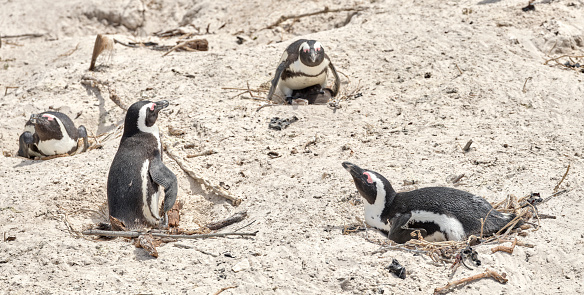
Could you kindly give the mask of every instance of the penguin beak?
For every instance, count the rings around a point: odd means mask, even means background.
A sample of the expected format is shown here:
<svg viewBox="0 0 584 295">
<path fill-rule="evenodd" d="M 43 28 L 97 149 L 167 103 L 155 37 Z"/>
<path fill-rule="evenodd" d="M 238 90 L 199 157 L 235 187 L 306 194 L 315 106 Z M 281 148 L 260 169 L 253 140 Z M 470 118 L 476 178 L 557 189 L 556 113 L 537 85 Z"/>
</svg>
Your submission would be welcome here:
<svg viewBox="0 0 584 295">
<path fill-rule="evenodd" d="M 368 183 L 367 179 L 364 174 L 365 170 L 351 163 L 347 162 L 343 162 L 342 165 L 351 175 L 354 181 L 356 187 L 362 197 L 370 204 L 374 204 L 376 197 L 376 189 L 375 185 L 372 186 L 371 182 Z"/>
<path fill-rule="evenodd" d="M 349 162 L 343 162 L 342 165 L 351 175 L 355 180 L 360 179 L 362 178 L 364 170 L 357 166 Z"/>
<path fill-rule="evenodd" d="M 310 58 L 312 62 L 315 62 L 317 57 L 317 53 L 314 48 L 311 48 L 310 51 Z"/>
<path fill-rule="evenodd" d="M 40 123 L 38 122 L 39 116 L 38 114 L 37 114 L 31 114 L 29 121 L 34 124 Z"/>
<path fill-rule="evenodd" d="M 155 102 L 155 106 L 154 111 L 158 112 L 159 111 L 169 106 L 169 102 L 165 100 L 163 100 L 161 101 Z"/>
</svg>

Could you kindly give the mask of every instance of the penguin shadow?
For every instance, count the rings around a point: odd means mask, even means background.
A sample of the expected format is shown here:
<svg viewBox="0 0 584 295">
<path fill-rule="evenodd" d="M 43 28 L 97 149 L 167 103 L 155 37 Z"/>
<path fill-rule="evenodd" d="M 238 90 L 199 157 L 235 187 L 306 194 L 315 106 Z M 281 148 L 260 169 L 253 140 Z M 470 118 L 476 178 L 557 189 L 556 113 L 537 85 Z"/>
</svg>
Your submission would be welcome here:
<svg viewBox="0 0 584 295">
<path fill-rule="evenodd" d="M 96 134 L 101 134 L 106 133 L 116 128 L 117 125 L 123 124 L 123 119 L 117 124 L 112 124 L 106 125 L 106 117 L 109 113 L 105 107 L 105 100 L 102 95 L 101 91 L 98 87 L 82 84 L 86 88 L 87 95 L 91 95 L 95 96 L 98 100 L 99 104 L 98 106 L 99 110 L 99 120 L 97 129 Z"/>
<path fill-rule="evenodd" d="M 202 187 L 202 184 L 189 177 L 186 178 L 188 178 L 190 193 L 203 196 L 206 200 L 214 204 L 215 205 L 223 204 L 227 204 L 231 205 L 232 203 L 231 201 L 225 198 L 220 197 L 210 192 L 205 191 Z M 223 188 L 227 190 L 225 187 Z"/>
<path fill-rule="evenodd" d="M 20 158 L 22 161 L 18 164 L 14 166 L 13 167 L 13 168 L 17 168 L 29 166 L 38 164 L 44 161 L 42 160 L 37 160 L 26 158 L 19 156 L 15 156 L 16 158 Z"/>
</svg>

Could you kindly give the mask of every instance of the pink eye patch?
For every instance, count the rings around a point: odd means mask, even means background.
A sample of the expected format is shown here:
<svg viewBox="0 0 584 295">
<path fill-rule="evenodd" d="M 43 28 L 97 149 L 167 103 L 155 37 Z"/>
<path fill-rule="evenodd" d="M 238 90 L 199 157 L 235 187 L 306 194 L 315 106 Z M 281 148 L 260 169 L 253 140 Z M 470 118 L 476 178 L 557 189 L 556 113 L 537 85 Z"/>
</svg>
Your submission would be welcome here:
<svg viewBox="0 0 584 295">
<path fill-rule="evenodd" d="M 46 114 L 45 114 L 41 117 L 44 117 L 48 119 L 50 121 L 54 119 L 54 117 L 50 115 Z"/>
<path fill-rule="evenodd" d="M 155 104 L 151 104 L 150 110 L 153 111 L 155 107 Z"/>
<path fill-rule="evenodd" d="M 362 173 L 367 176 L 367 182 L 369 183 L 373 183 L 373 179 L 372 179 L 370 174 L 367 172 Z"/>
</svg>

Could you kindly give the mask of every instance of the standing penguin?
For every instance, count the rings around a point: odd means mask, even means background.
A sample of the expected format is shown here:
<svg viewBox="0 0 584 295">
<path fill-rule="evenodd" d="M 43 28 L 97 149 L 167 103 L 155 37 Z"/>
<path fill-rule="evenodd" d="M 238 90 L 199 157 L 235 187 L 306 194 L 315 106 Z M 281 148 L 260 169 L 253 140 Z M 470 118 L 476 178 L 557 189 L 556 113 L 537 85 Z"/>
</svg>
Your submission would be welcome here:
<svg viewBox="0 0 584 295">
<path fill-rule="evenodd" d="M 274 77 L 272 81 L 270 90 L 267 97 L 268 100 L 272 100 L 273 95 L 277 89 L 286 96 L 286 102 L 291 103 L 294 90 L 298 90 L 319 84 L 322 92 L 326 86 L 327 70 L 329 66 L 336 82 L 331 92 L 333 97 L 337 95 L 340 87 L 340 79 L 329 57 L 325 54 L 324 49 L 320 42 L 313 40 L 301 39 L 290 44 L 284 52 L 282 56 Z"/>
<path fill-rule="evenodd" d="M 460 190 L 443 187 L 429 187 L 401 193 L 396 193 L 387 179 L 378 173 L 369 170 L 365 170 L 348 162 L 343 162 L 343 167 L 350 173 L 361 196 L 366 200 L 365 207 L 365 219 L 368 224 L 388 233 L 388 238 L 400 244 L 414 238 L 410 234 L 417 229 L 427 241 L 456 240 L 462 240 L 471 235 L 481 234 L 481 219 L 487 217 L 483 227 L 483 234 L 488 235 L 495 233 L 504 227 L 515 218 L 515 214 L 502 213 L 495 210 L 485 199 Z"/>
<path fill-rule="evenodd" d="M 19 138 L 19 146 L 18 155 L 24 157 L 29 158 L 50 156 L 67 153 L 72 154 L 78 151 L 78 138 L 83 138 L 84 142 L 84 146 L 82 152 L 86 151 L 89 145 L 85 127 L 81 125 L 79 128 L 75 128 L 73 121 L 65 114 L 58 112 L 49 111 L 38 114 L 32 114 L 30 118 L 25 125 L 24 131 Z"/>
<path fill-rule="evenodd" d="M 155 124 L 159 111 L 165 108 L 170 104 L 166 101 L 153 102 L 147 101 L 139 101 L 130 106 L 125 117 L 124 131 L 120 144 L 109 171 L 107 188 L 109 215 L 124 222 L 127 227 L 133 228 L 145 226 L 159 226 L 164 228 L 168 226 L 167 212 L 172 208 L 175 202 L 177 193 L 177 180 L 175 174 L 166 167 L 162 161 L 162 153 L 159 129 Z M 159 210 L 159 197 L 164 187 L 164 205 Z"/>
</svg>

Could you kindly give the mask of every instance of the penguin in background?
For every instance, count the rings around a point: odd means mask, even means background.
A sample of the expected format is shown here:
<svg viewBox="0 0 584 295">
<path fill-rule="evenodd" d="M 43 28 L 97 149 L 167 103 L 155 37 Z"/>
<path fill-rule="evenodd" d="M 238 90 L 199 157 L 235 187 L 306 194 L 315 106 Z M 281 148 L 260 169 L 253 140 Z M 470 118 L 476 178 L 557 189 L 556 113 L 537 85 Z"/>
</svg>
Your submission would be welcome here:
<svg viewBox="0 0 584 295">
<path fill-rule="evenodd" d="M 76 128 L 72 120 L 66 115 L 60 112 L 47 111 L 39 114 L 32 114 L 30 118 L 26 123 L 23 133 L 19 136 L 19 146 L 18 155 L 27 158 L 43 157 L 64 154 L 74 154 L 79 151 L 78 142 L 78 138 L 83 138 L 84 144 L 81 152 L 85 152 L 89 146 L 86 128 L 82 125 Z"/>
<path fill-rule="evenodd" d="M 515 218 L 515 214 L 501 212 L 494 210 L 490 203 L 480 197 L 464 191 L 445 187 L 428 187 L 406 192 L 396 193 L 387 179 L 378 173 L 363 169 L 349 162 L 343 162 L 342 166 L 350 173 L 360 194 L 365 200 L 365 220 L 369 225 L 388 233 L 388 238 L 398 243 L 403 243 L 415 238 L 411 234 L 418 229 L 426 241 L 438 241 L 449 240 L 460 241 L 471 235 L 479 235 L 481 231 L 481 219 L 487 217 L 483 227 L 483 235 L 490 235 L 499 231 Z M 516 227 L 523 223 L 519 222 Z"/>
<path fill-rule="evenodd" d="M 169 105 L 168 101 L 153 102 L 149 101 L 139 101 L 130 106 L 125 117 L 124 130 L 118 150 L 110 167 L 108 176 L 107 189 L 109 215 L 122 221 L 128 228 L 137 228 L 145 226 L 168 228 L 167 212 L 173 207 L 177 194 L 177 179 L 175 174 L 166 167 L 162 161 L 162 151 L 159 130 L 155 124 L 158 117 L 158 113 Z M 164 200 L 162 208 L 159 208 L 159 199 L 164 189 Z"/>
<path fill-rule="evenodd" d="M 335 68 L 320 42 L 313 40 L 301 39 L 290 44 L 284 52 L 277 68 L 268 94 L 267 99 L 271 101 L 276 91 L 285 95 L 285 101 L 290 105 L 293 100 L 293 94 L 295 90 L 299 90 L 316 85 L 320 87 L 321 94 L 323 94 L 325 89 L 327 77 L 327 70 L 330 69 L 335 81 L 332 91 L 332 97 L 337 96 L 340 86 L 340 79 Z"/>
</svg>

